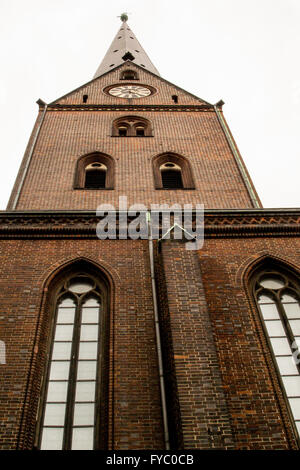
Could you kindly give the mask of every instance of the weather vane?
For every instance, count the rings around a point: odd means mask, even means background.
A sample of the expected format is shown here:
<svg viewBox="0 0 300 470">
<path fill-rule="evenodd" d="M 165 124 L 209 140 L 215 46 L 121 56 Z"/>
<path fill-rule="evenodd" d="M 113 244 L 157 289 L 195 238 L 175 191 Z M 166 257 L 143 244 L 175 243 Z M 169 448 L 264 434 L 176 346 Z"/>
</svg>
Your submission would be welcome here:
<svg viewBox="0 0 300 470">
<path fill-rule="evenodd" d="M 128 18 L 128 13 L 125 12 L 123 13 L 119 16 L 118 16 L 121 20 L 123 22 L 127 22 Z"/>
</svg>

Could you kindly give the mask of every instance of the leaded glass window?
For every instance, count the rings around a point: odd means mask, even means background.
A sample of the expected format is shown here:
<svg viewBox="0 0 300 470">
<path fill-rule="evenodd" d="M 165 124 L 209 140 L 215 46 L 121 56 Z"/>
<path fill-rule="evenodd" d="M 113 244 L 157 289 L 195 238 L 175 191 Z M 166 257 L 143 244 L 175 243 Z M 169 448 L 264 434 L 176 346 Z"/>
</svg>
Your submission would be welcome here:
<svg viewBox="0 0 300 470">
<path fill-rule="evenodd" d="M 39 448 L 43 450 L 90 450 L 97 448 L 96 437 L 96 431 L 99 419 L 98 404 L 100 393 L 99 385 L 100 379 L 100 370 L 101 340 L 103 321 L 103 292 L 95 279 L 84 274 L 80 274 L 68 279 L 60 290 L 57 300 L 47 372 L 44 388 L 44 397 L 40 419 L 39 440 Z"/>
<path fill-rule="evenodd" d="M 300 432 L 300 379 L 299 354 L 298 349 L 300 345 L 300 308 L 299 301 L 300 297 L 299 284 L 294 276 L 290 276 L 275 270 L 265 272 L 256 276 L 255 285 L 255 293 L 265 330 L 269 340 L 275 362 L 285 393 L 299 438 Z"/>
</svg>

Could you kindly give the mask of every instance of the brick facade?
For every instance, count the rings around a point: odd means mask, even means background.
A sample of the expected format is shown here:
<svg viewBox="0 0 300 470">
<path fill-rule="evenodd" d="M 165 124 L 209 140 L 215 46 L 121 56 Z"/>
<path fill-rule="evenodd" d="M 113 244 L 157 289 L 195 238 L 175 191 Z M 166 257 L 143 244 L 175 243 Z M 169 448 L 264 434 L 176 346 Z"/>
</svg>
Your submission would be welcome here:
<svg viewBox="0 0 300 470">
<path fill-rule="evenodd" d="M 121 98 L 116 98 L 117 103 L 102 91 L 104 86 L 117 80 L 121 72 L 127 65 L 123 65 L 116 71 L 94 80 L 87 86 L 48 106 L 33 153 L 18 202 L 15 208 L 19 210 L 95 210 L 101 203 L 110 203 L 117 207 L 119 203 L 119 196 L 127 196 L 129 205 L 136 203 L 145 204 L 148 208 L 152 204 L 204 204 L 206 208 L 249 208 L 253 206 L 244 182 L 213 108 L 171 85 L 148 72 L 142 71 L 148 84 L 158 89 L 158 93 L 148 98 L 130 100 L 130 107 L 126 106 Z M 79 157 L 97 151 L 109 155 L 115 160 L 115 190 L 74 190 L 75 171 Z M 195 184 L 195 190 L 177 190 L 175 194 L 168 191 L 155 189 L 152 161 L 156 156 L 166 152 L 172 152 L 186 158 L 189 163 Z M 112 137 L 112 121 L 123 116 L 139 116 L 150 121 L 154 136 L 128 138 Z M 17 181 L 7 209 L 11 209 L 17 191 L 19 180 Z M 176 92 L 179 96 L 179 104 L 175 106 L 170 97 Z M 82 104 L 82 97 L 86 92 L 91 98 L 89 104 Z M 24 157 L 25 163 L 30 153 L 30 144 Z"/>
<path fill-rule="evenodd" d="M 40 103 L 40 110 L 6 211 L 0 213 L 0 265 L 1 277 L 0 338 L 6 345 L 6 364 L 1 364 L 0 414 L 2 426 L 0 445 L 1 449 L 33 449 L 36 443 L 37 419 L 53 321 L 53 307 L 49 300 L 53 282 L 66 266 L 84 265 L 106 277 L 110 292 L 108 345 L 105 366 L 108 376 L 105 423 L 106 449 L 165 449 L 154 315 L 154 297 L 152 287 L 148 240 L 99 240 L 96 236 L 96 208 L 102 203 L 109 203 L 118 208 L 119 196 L 127 196 L 128 204 L 141 203 L 149 207 L 154 203 L 205 204 L 205 241 L 202 250 L 186 250 L 184 241 L 172 240 L 154 241 L 154 261 L 171 449 L 297 449 L 298 445 L 287 404 L 248 284 L 252 269 L 259 260 L 271 258 L 289 266 L 298 274 L 300 267 L 300 212 L 296 210 L 265 210 L 254 204 L 250 193 L 255 191 L 236 149 L 222 126 L 215 107 L 129 61 L 48 105 Z M 113 188 L 100 190 L 77 189 L 75 174 L 78 158 L 99 151 L 114 160 Z M 164 190 L 155 188 L 153 159 L 167 151 L 184 158 L 189 165 L 195 189 Z M 110 96 L 103 91 L 105 87 L 120 83 L 120 75 L 128 66 L 139 73 L 138 83 L 153 87 L 158 91 L 147 98 L 126 100 Z M 112 136 L 112 122 L 123 116 L 139 116 L 150 121 L 153 136 L 123 138 Z M 172 99 L 172 95 L 178 96 L 178 105 Z M 88 95 L 87 102 L 83 104 L 83 95 Z"/>
<path fill-rule="evenodd" d="M 245 273 L 254 263 L 266 255 L 300 267 L 300 244 L 293 239 L 254 239 L 207 239 L 202 250 L 198 252 L 186 252 L 184 244 L 174 241 L 162 242 L 161 255 L 164 261 L 169 311 L 169 319 L 172 336 L 171 348 L 167 342 L 167 363 L 172 361 L 175 372 L 184 443 L 185 448 L 266 449 L 289 449 L 297 447 L 288 412 L 269 348 L 267 344 L 257 310 L 251 302 L 245 288 L 247 278 Z"/>
<path fill-rule="evenodd" d="M 37 406 L 41 385 L 41 378 L 45 365 L 45 351 L 49 345 L 49 330 L 51 322 L 45 311 L 45 293 L 50 277 L 67 263 L 82 258 L 90 261 L 108 272 L 112 280 L 113 290 L 112 294 L 110 348 L 110 363 L 114 373 L 110 378 L 110 385 L 113 389 L 113 402 L 109 406 L 109 433 L 112 439 L 112 428 L 114 443 L 109 443 L 109 448 L 128 449 L 163 448 L 161 417 L 153 318 L 153 310 L 149 270 L 149 261 L 146 242 L 84 240 L 80 239 L 70 240 L 2 240 L 1 245 L 3 256 L 1 266 L 1 288 L 5 297 L 1 309 L 1 338 L 7 346 L 6 368 L 2 367 L 0 412 L 2 425 L 1 438 L 2 449 L 31 448 L 33 444 Z"/>
</svg>

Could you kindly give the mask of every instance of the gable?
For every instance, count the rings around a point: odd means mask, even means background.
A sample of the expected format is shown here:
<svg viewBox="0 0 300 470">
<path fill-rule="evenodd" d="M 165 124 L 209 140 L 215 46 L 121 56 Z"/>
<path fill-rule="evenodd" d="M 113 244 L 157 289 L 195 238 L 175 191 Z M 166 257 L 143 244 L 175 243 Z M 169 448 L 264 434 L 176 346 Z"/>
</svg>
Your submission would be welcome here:
<svg viewBox="0 0 300 470">
<path fill-rule="evenodd" d="M 175 105 L 172 96 L 178 96 L 178 105 L 207 105 L 208 103 L 158 76 L 134 64 L 130 61 L 126 61 L 125 63 L 103 75 L 94 79 L 75 90 L 54 101 L 52 104 L 67 105 L 79 105 L 84 103 L 83 95 L 87 95 L 86 104 L 93 105 L 102 105 L 131 104 L 136 105 L 140 104 L 155 105 Z M 123 85 L 129 83 L 136 85 L 148 85 L 152 87 L 156 90 L 154 94 L 144 98 L 134 99 L 127 99 L 114 97 L 107 94 L 102 90 L 111 85 Z M 136 71 L 139 79 L 132 81 L 120 79 L 122 72 L 127 69 Z"/>
</svg>

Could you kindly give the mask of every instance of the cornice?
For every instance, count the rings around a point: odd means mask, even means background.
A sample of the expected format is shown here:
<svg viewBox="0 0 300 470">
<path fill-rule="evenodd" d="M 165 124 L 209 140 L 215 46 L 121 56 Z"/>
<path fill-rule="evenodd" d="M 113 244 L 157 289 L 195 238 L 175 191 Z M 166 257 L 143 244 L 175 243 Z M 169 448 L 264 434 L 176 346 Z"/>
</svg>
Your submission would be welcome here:
<svg viewBox="0 0 300 470">
<path fill-rule="evenodd" d="M 300 237 L 300 209 L 269 209 L 217 210 L 206 210 L 204 216 L 204 228 L 205 238 L 219 238 L 292 237 Z M 24 238 L 28 239 L 39 238 L 96 238 L 96 227 L 101 218 L 96 215 L 95 211 L 1 211 L 0 216 L 0 239 Z M 128 223 L 135 218 L 128 217 Z M 119 213 L 117 213 L 117 224 Z"/>
<path fill-rule="evenodd" d="M 221 210 L 205 211 L 204 226 L 206 238 L 215 237 L 229 238 L 234 237 L 242 238 L 269 237 L 300 236 L 300 209 L 245 209 L 243 210 Z"/>
<path fill-rule="evenodd" d="M 79 104 L 52 104 L 47 106 L 48 112 L 53 111 L 120 111 L 170 111 L 174 112 L 191 111 L 209 111 L 214 112 L 214 107 L 208 104 L 194 105 L 142 105 L 144 104 L 138 105 L 125 104 L 123 105 L 115 105 Z"/>
</svg>

